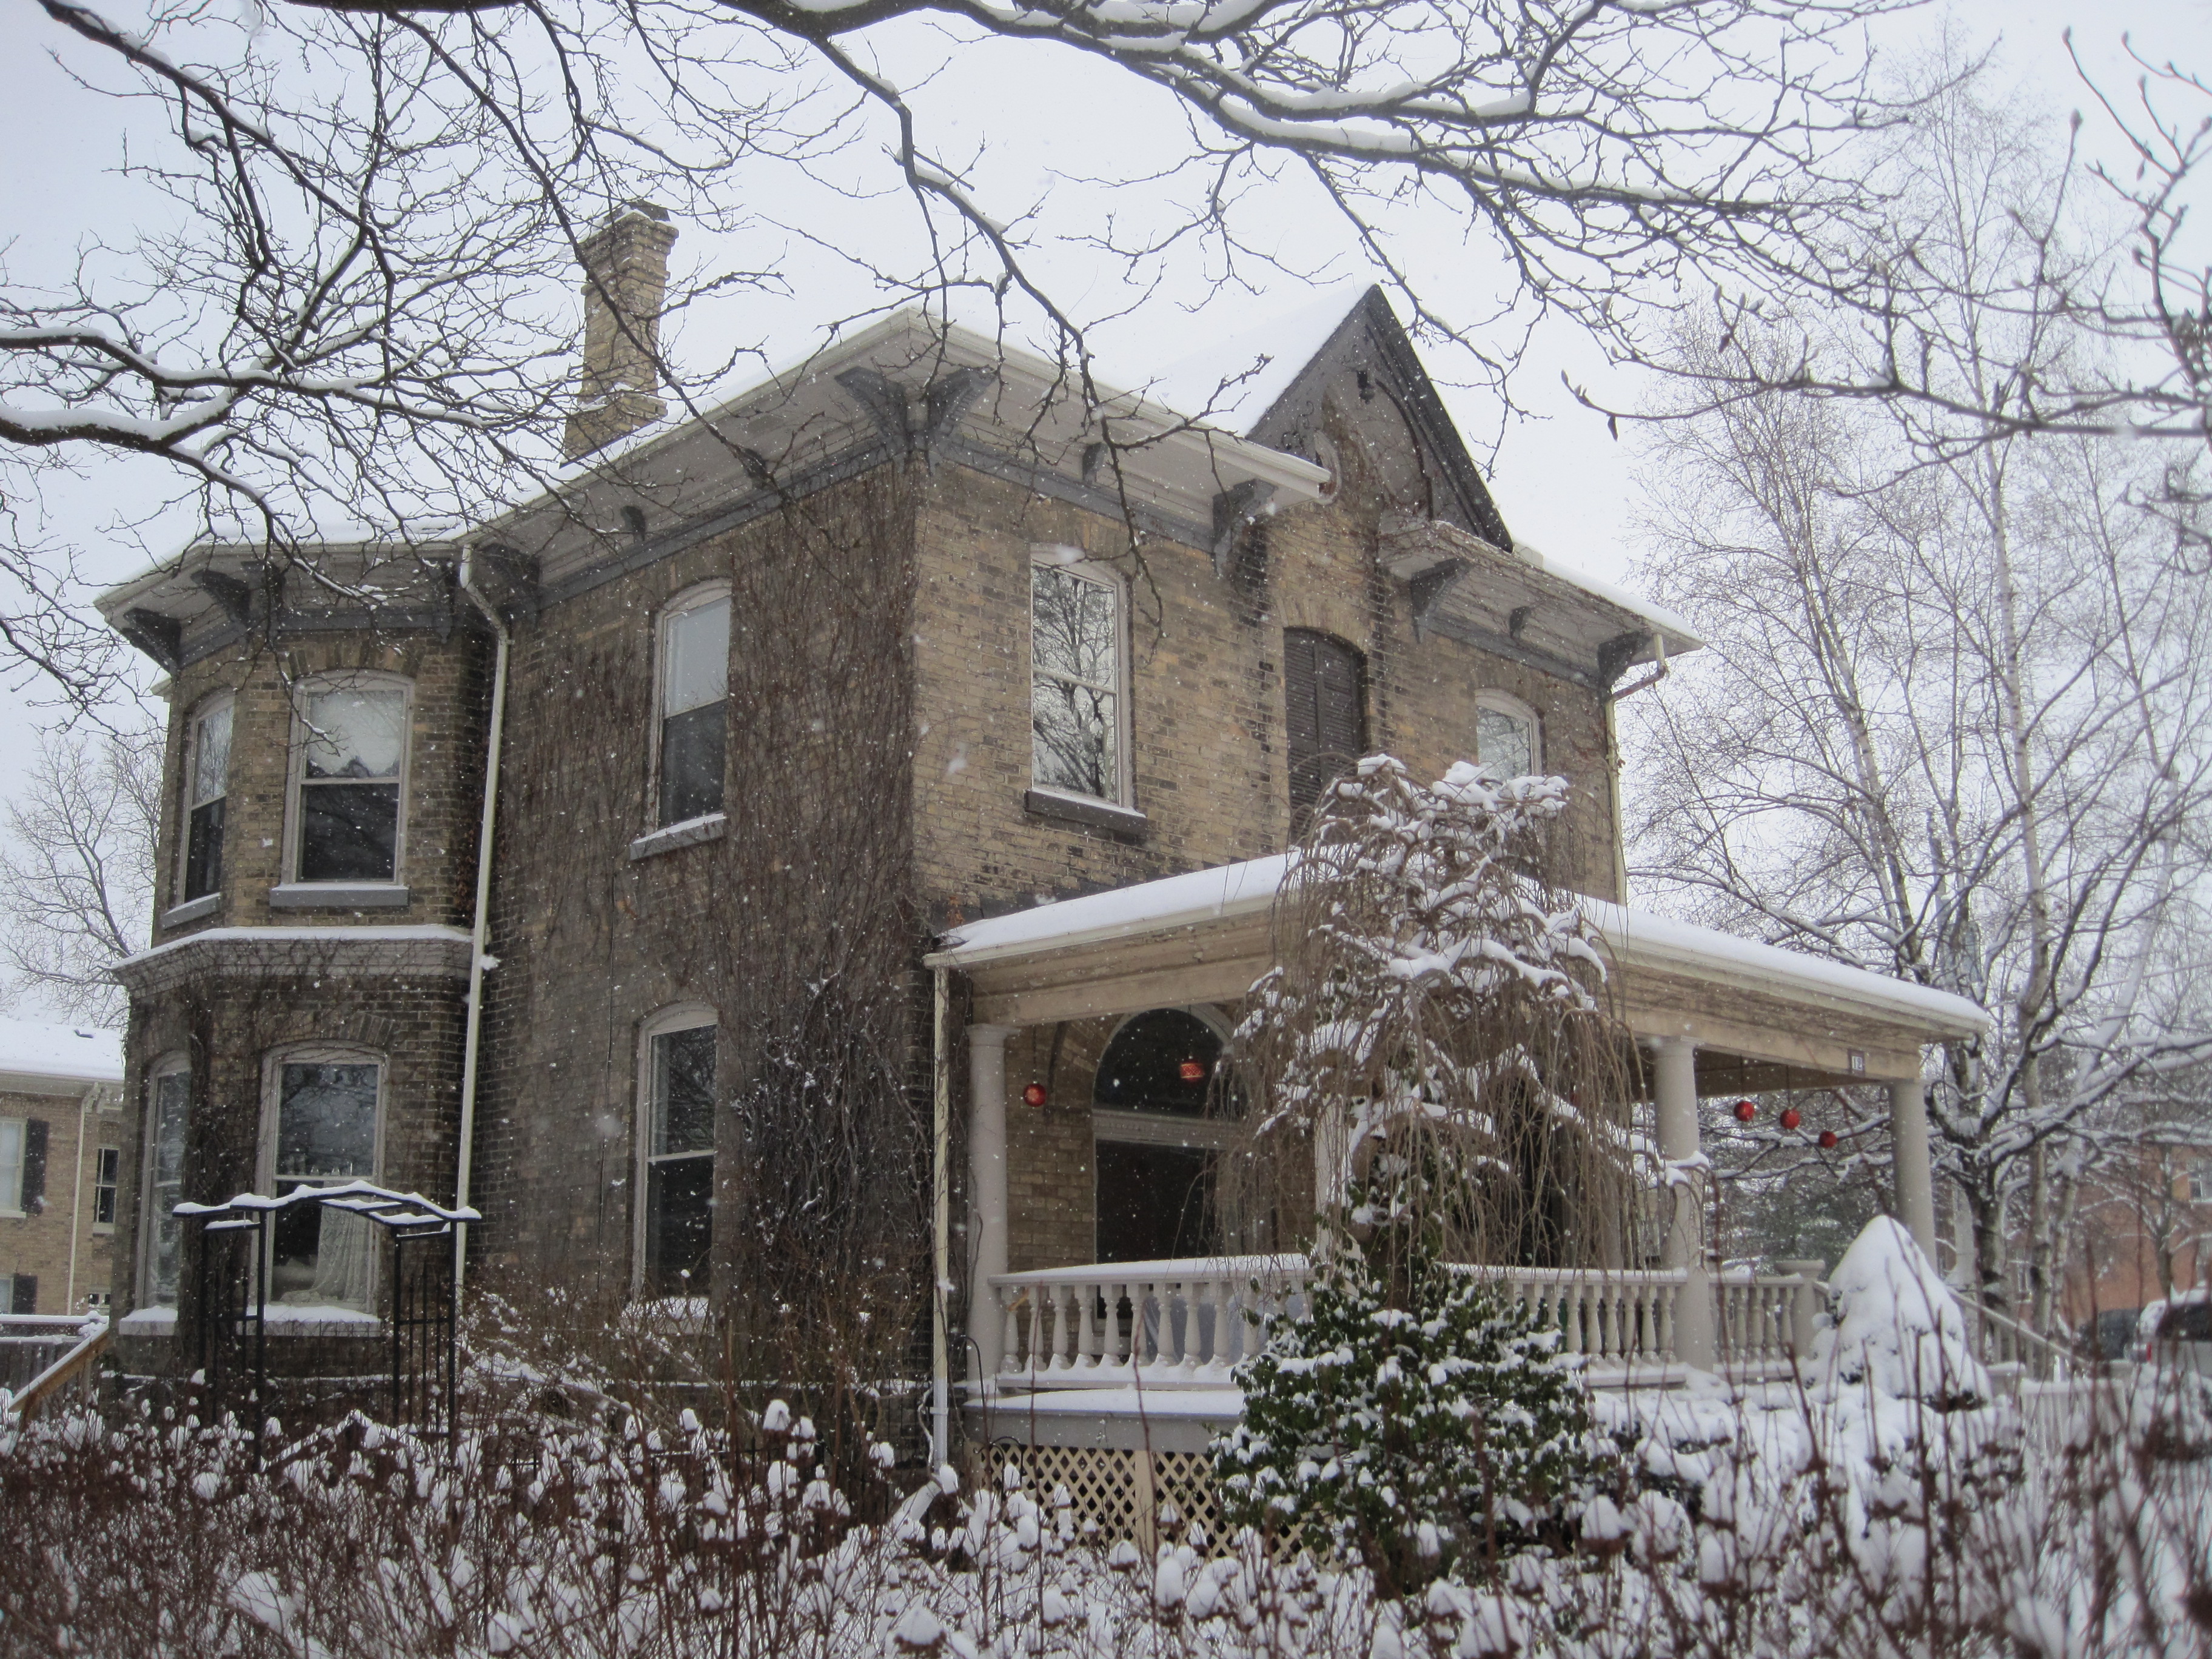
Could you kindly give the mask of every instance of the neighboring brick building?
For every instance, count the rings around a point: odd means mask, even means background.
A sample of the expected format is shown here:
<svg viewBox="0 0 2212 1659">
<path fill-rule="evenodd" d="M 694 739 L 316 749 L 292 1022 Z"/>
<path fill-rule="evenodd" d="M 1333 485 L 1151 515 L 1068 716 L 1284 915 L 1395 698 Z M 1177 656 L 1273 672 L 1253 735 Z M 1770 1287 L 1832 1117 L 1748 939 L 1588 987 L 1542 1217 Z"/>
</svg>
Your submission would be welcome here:
<svg viewBox="0 0 2212 1659">
<path fill-rule="evenodd" d="M 125 1140 L 121 1042 L 116 1032 L 0 1018 L 0 1314 L 68 1314 L 107 1304 L 123 1147 Z"/>
<path fill-rule="evenodd" d="M 1565 775 L 1576 788 L 1553 850 L 1583 891 L 1620 897 L 1613 696 L 1696 640 L 1667 616 L 1516 547 L 1385 299 L 1371 291 L 1242 392 L 1245 412 L 1196 424 L 1131 395 L 1086 411 L 1054 365 L 903 313 L 692 421 L 633 434 L 658 414 L 647 346 L 668 228 L 634 214 L 592 243 L 606 296 L 641 310 L 612 334 L 595 297 L 579 462 L 562 487 L 449 547 L 324 547 L 312 572 L 242 547 L 200 547 L 106 595 L 105 614 L 164 666 L 173 714 L 154 947 L 126 965 L 132 1131 L 123 1161 L 125 1363 L 159 1369 L 180 1284 L 171 1205 L 355 1177 L 480 1206 L 477 1260 L 629 1294 L 696 1291 L 742 1237 L 758 1247 L 732 1298 L 774 1304 L 775 1273 L 859 1214 L 903 1252 L 928 1219 L 932 1042 L 927 949 L 957 923 L 1279 851 L 1332 766 L 1383 749 L 1431 777 L 1455 760 Z M 1021 1121 L 1008 1158 L 1023 1208 L 1010 1259 L 1029 1267 L 1191 1239 L 1206 1147 L 1154 1119 L 1176 1109 L 1100 1059 L 1218 1037 L 1230 1009 L 1210 1002 L 1028 1031 L 1021 1053 L 1048 1101 Z M 275 1288 L 301 1316 L 374 1299 L 355 1245 L 307 1233 L 278 1240 Z M 500 727 L 480 1044 L 467 1018 L 489 732 Z"/>
</svg>

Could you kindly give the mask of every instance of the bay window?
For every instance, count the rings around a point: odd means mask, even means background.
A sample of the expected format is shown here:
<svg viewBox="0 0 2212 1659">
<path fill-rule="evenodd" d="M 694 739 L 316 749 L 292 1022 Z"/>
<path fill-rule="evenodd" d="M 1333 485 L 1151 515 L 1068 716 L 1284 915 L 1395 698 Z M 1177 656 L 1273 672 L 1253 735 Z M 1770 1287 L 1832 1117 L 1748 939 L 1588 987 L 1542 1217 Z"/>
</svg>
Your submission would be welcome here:
<svg viewBox="0 0 2212 1659">
<path fill-rule="evenodd" d="M 228 696 L 214 701 L 195 714 L 189 727 L 185 756 L 179 902 L 185 902 L 220 892 L 222 884 L 223 848 L 234 705 Z"/>
<path fill-rule="evenodd" d="M 404 683 L 356 677 L 308 687 L 300 698 L 300 733 L 295 804 L 295 852 L 294 879 L 301 883 L 396 883 L 399 870 L 404 777 L 408 750 L 409 693 Z"/>
<path fill-rule="evenodd" d="M 376 1179 L 383 1066 L 374 1059 L 347 1054 L 286 1056 L 272 1066 L 273 1118 L 266 1156 L 270 1188 L 279 1197 L 304 1188 Z M 274 1226 L 269 1281 L 272 1300 L 292 1304 L 336 1304 L 367 1310 L 371 1293 L 374 1224 L 358 1215 L 319 1205 L 305 1205 L 279 1212 Z"/>
<path fill-rule="evenodd" d="M 173 1213 L 181 1197 L 186 1136 L 190 1111 L 190 1074 L 181 1056 L 157 1065 L 151 1083 L 145 1163 L 143 1225 L 144 1299 L 150 1306 L 176 1304 L 179 1258 L 179 1225 Z"/>
</svg>

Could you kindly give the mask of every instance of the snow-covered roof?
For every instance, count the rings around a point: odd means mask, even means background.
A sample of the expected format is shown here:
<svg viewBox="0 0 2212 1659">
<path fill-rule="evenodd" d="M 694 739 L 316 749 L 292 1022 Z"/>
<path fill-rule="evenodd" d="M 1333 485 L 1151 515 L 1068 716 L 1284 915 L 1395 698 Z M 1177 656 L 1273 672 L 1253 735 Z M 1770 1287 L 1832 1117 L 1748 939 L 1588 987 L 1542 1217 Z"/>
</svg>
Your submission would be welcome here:
<svg viewBox="0 0 2212 1659">
<path fill-rule="evenodd" d="M 1300 306 L 1218 341 L 1164 368 L 1150 380 L 1147 391 L 1161 404 L 1206 419 L 1208 423 L 1237 434 L 1248 434 L 1337 332 L 1374 283 L 1372 276 L 1328 285 Z"/>
<path fill-rule="evenodd" d="M 1271 909 L 1289 865 L 1288 854 L 1209 868 L 1047 904 L 957 927 L 945 935 L 933 964 L 969 969 L 1009 957 L 1141 934 L 1162 933 L 1194 924 L 1265 914 Z"/>
<path fill-rule="evenodd" d="M 119 1083 L 124 1077 L 123 1040 L 120 1032 L 87 1025 L 55 1024 L 0 1018 L 0 1076 L 82 1083 Z"/>
<path fill-rule="evenodd" d="M 1989 1030 L 1990 1018 L 1978 1006 L 1956 995 L 1685 921 L 1598 900 L 1581 902 L 1617 966 L 1674 971 L 1757 990 L 1807 994 L 1850 1005 L 1946 1035 L 1971 1036 Z M 1293 856 L 1286 854 L 1187 873 L 1048 904 L 953 928 L 944 936 L 930 965 L 967 969 L 1048 951 L 1261 916 L 1271 910 Z"/>
<path fill-rule="evenodd" d="M 1936 1030 L 1963 1036 L 1984 1033 L 1993 1025 L 1989 1013 L 1970 1000 L 1949 993 L 1663 915 L 1587 898 L 1583 906 L 1616 960 L 1626 965 L 1674 969 L 1755 989 L 1781 988 L 1822 994 L 1917 1018 Z"/>
</svg>

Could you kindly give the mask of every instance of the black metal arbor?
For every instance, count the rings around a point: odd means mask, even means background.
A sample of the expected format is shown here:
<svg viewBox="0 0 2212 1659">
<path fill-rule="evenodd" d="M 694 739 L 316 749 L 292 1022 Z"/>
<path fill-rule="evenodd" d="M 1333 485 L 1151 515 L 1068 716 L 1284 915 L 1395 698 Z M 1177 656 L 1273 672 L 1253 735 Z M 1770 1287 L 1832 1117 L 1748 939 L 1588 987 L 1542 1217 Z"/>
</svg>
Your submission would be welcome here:
<svg viewBox="0 0 2212 1659">
<path fill-rule="evenodd" d="M 257 1436 L 269 1413 L 270 1290 L 281 1232 L 311 1221 L 319 1236 L 324 1218 L 333 1211 L 371 1224 L 387 1245 L 365 1291 L 370 1305 L 345 1304 L 344 1314 L 377 1316 L 376 1336 L 388 1353 L 388 1416 L 392 1425 L 451 1439 L 457 1432 L 456 1237 L 459 1225 L 482 1218 L 475 1209 L 447 1209 L 414 1194 L 402 1194 L 358 1181 L 324 1187 L 303 1187 L 276 1198 L 246 1193 L 218 1205 L 178 1204 L 176 1215 L 199 1228 L 195 1315 L 200 1391 L 212 1410 L 245 1406 Z"/>
</svg>

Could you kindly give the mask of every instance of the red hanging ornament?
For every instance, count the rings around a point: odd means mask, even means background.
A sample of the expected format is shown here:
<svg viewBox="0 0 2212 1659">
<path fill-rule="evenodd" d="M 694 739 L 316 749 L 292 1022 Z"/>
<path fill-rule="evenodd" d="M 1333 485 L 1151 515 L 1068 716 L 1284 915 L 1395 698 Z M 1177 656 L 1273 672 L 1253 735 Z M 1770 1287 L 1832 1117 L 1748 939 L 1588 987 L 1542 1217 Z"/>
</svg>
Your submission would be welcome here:
<svg viewBox="0 0 2212 1659">
<path fill-rule="evenodd" d="M 1181 1079 L 1186 1083 L 1194 1083 L 1203 1080 L 1207 1075 L 1207 1067 L 1205 1062 L 1195 1059 L 1186 1059 L 1181 1062 L 1178 1069 Z"/>
<path fill-rule="evenodd" d="M 1799 1127 L 1802 1121 L 1801 1113 L 1794 1107 L 1786 1109 L 1781 1113 L 1779 1121 L 1783 1129 L 1786 1131 L 1795 1131 Z"/>
<path fill-rule="evenodd" d="M 1839 1137 L 1834 1131 L 1822 1131 L 1818 1138 L 1818 1144 L 1822 1151 L 1832 1151 L 1839 1145 Z"/>
<path fill-rule="evenodd" d="M 1750 1124 L 1754 1119 L 1758 1111 L 1755 1103 L 1749 1099 L 1739 1100 L 1734 1109 L 1734 1114 L 1739 1121 Z"/>
<path fill-rule="evenodd" d="M 1042 1084 L 1033 1082 L 1024 1089 L 1022 1097 L 1025 1103 L 1032 1107 L 1043 1107 L 1048 1102 L 1048 1091 Z"/>
</svg>

